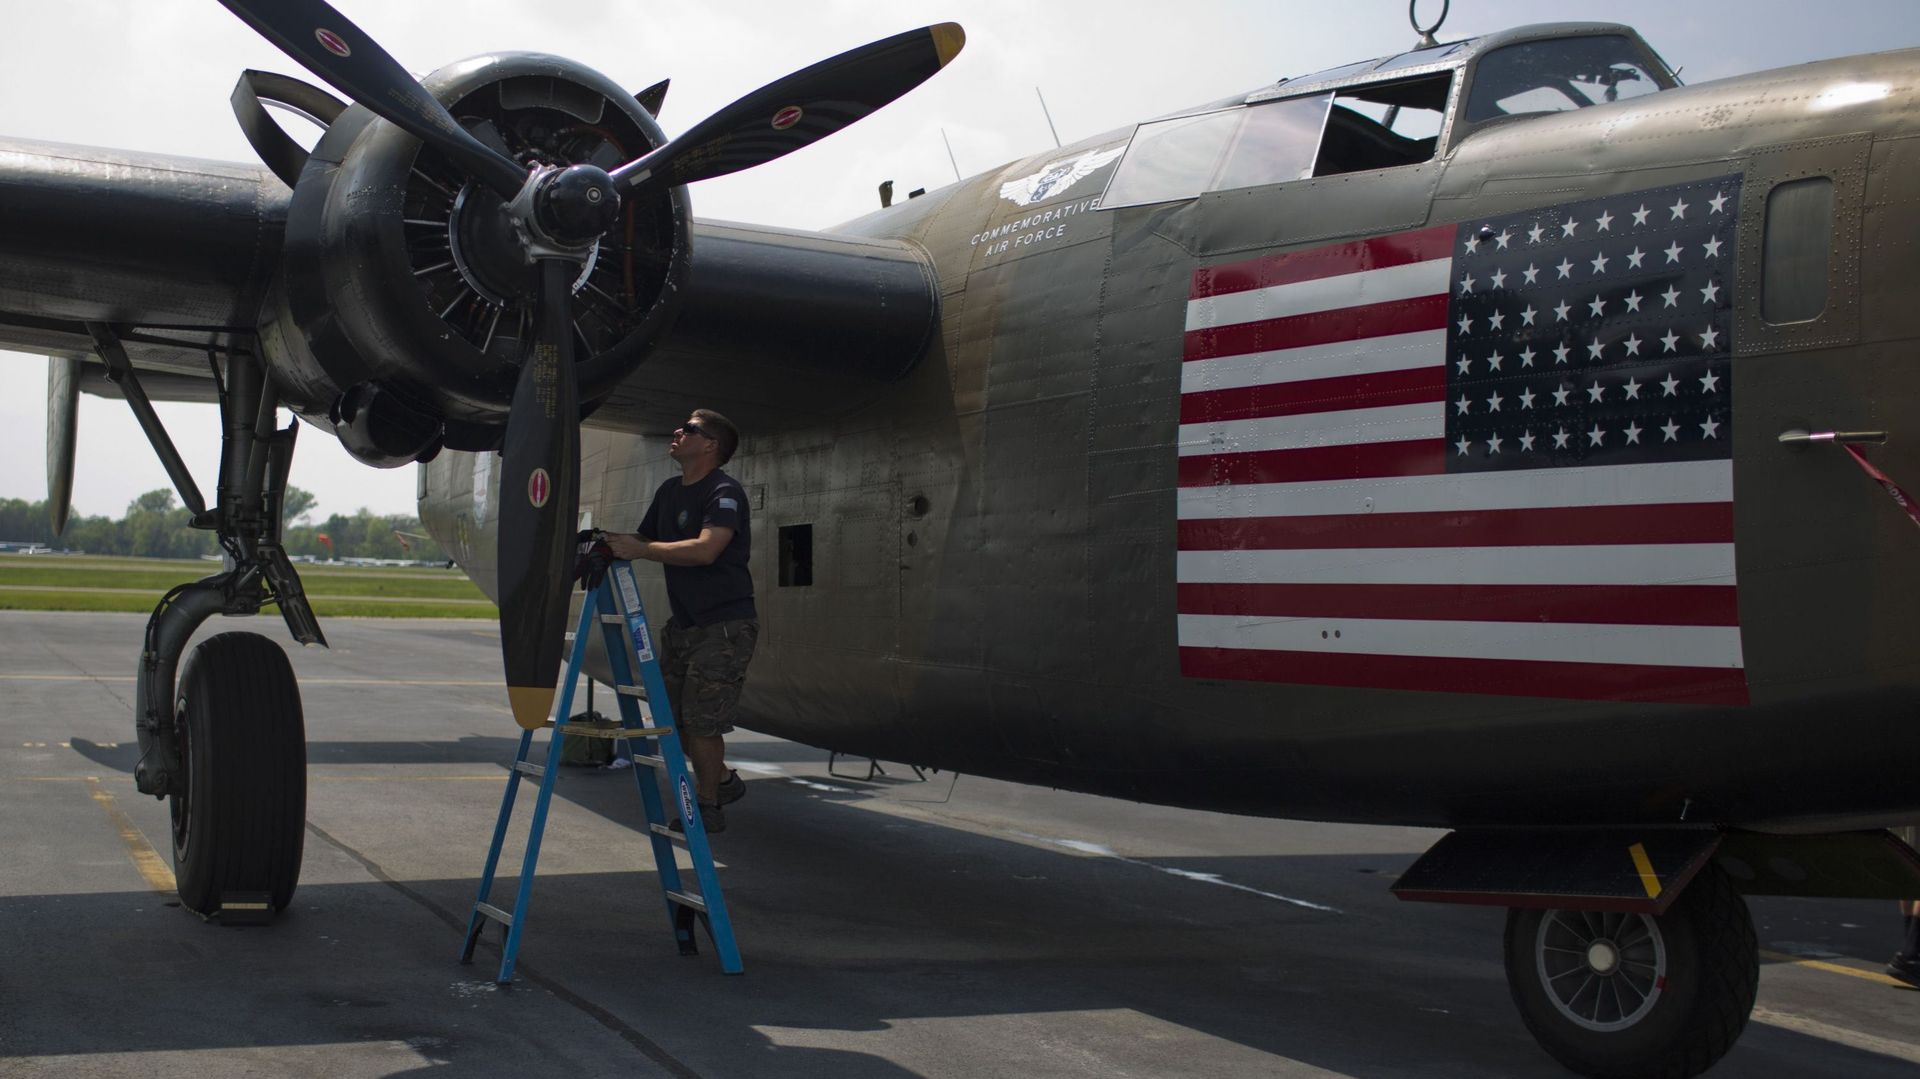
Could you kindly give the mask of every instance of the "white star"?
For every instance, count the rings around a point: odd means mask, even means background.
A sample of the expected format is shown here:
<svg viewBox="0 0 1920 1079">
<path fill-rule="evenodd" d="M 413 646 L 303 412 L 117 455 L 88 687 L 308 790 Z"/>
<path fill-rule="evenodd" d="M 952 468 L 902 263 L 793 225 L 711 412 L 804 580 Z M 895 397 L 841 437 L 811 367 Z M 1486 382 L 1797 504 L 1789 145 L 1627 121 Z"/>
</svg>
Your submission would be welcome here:
<svg viewBox="0 0 1920 1079">
<path fill-rule="evenodd" d="M 1530 305 L 1521 312 L 1524 326 L 1530 326 L 1534 325 L 1537 311 Z"/>
<path fill-rule="evenodd" d="M 1558 264 L 1556 268 L 1561 279 L 1570 279 L 1570 273 L 1572 266 L 1572 262 L 1563 259 L 1562 263 Z"/>
<path fill-rule="evenodd" d="M 1504 399 L 1497 394 L 1497 392 L 1488 399 L 1488 412 L 1498 412 Z"/>
<path fill-rule="evenodd" d="M 1715 236 L 1706 243 L 1702 245 L 1706 258 L 1716 258 L 1718 254 L 1722 242 Z"/>
<path fill-rule="evenodd" d="M 1715 196 L 1709 200 L 1712 215 L 1722 212 L 1724 204 L 1728 198 L 1722 193 L 1717 192 Z"/>
<path fill-rule="evenodd" d="M 1457 414 L 1462 415 L 1469 413 L 1470 402 L 1464 394 L 1456 403 L 1458 410 Z"/>
<path fill-rule="evenodd" d="M 1521 448 L 1523 452 L 1532 452 L 1535 438 L 1528 430 L 1519 440 Z"/>
<path fill-rule="evenodd" d="M 1668 422 L 1660 428 L 1664 434 L 1663 441 L 1677 441 L 1677 433 L 1679 426 L 1675 423 L 1670 418 Z"/>
<path fill-rule="evenodd" d="M 1468 253 L 1477 253 L 1477 249 L 1480 241 L 1480 236 L 1476 233 L 1470 234 L 1464 245 L 1465 249 Z"/>
<path fill-rule="evenodd" d="M 1660 385 L 1663 387 L 1663 396 L 1675 396 L 1677 390 L 1678 380 L 1669 373 L 1667 378 L 1661 381 Z"/>
<path fill-rule="evenodd" d="M 1637 334 L 1631 334 L 1624 342 L 1626 349 L 1627 356 L 1637 356 L 1639 348 L 1642 342 L 1637 336 Z"/>
<path fill-rule="evenodd" d="M 1603 314 L 1605 302 L 1600 294 L 1596 294 L 1595 298 L 1588 304 L 1590 314 L 1597 317 Z"/>
<path fill-rule="evenodd" d="M 1502 250 L 1507 249 L 1512 236 L 1511 229 L 1504 229 L 1495 239 L 1498 248 Z"/>
<path fill-rule="evenodd" d="M 1663 250 L 1668 257 L 1668 263 L 1678 263 L 1682 249 L 1676 240 L 1669 248 Z"/>
<path fill-rule="evenodd" d="M 1716 303 L 1719 290 L 1719 286 L 1710 280 L 1701 290 L 1704 303 L 1711 304 Z"/>
<path fill-rule="evenodd" d="M 1638 393 L 1642 385 L 1635 379 L 1630 377 L 1629 383 L 1624 384 L 1625 398 L 1631 400 L 1638 399 Z"/>
<path fill-rule="evenodd" d="M 1466 437 L 1462 436 L 1460 440 L 1455 443 L 1457 450 L 1457 455 L 1463 456 L 1467 455 L 1470 444 Z"/>
<path fill-rule="evenodd" d="M 1590 445 L 1594 446 L 1598 446 L 1602 444 L 1606 432 L 1596 423 L 1593 429 L 1587 433 L 1590 440 Z"/>
<path fill-rule="evenodd" d="M 1629 426 L 1624 429 L 1627 444 L 1638 444 L 1640 434 L 1642 429 L 1638 427 L 1636 423 L 1630 422 Z"/>
<path fill-rule="evenodd" d="M 1568 317 L 1568 313 L 1571 309 L 1570 305 L 1564 299 L 1553 309 L 1557 317 L 1556 321 L 1567 321 Z"/>
<path fill-rule="evenodd" d="M 1716 420 L 1710 419 L 1700 424 L 1703 434 L 1703 438 L 1710 439 L 1717 439 L 1717 430 L 1720 425 Z"/>
<path fill-rule="evenodd" d="M 1716 392 L 1717 388 L 1718 376 L 1709 369 L 1708 373 L 1700 379 L 1703 393 L 1711 393 Z"/>
<path fill-rule="evenodd" d="M 1600 383 L 1596 380 L 1587 390 L 1590 396 L 1590 403 L 1596 403 L 1602 400 L 1604 393 L 1604 389 Z"/>
<path fill-rule="evenodd" d="M 1491 286 L 1496 289 L 1504 287 L 1504 283 L 1506 276 L 1503 270 L 1497 268 L 1490 280 Z"/>
<path fill-rule="evenodd" d="M 1685 211 L 1690 207 L 1680 198 L 1673 206 L 1669 208 L 1672 214 L 1671 220 L 1675 220 L 1684 219 Z"/>
<path fill-rule="evenodd" d="M 1470 316 L 1463 314 L 1457 324 L 1461 335 L 1467 334 L 1472 326 L 1473 320 Z"/>
<path fill-rule="evenodd" d="M 1568 362 L 1568 358 L 1570 354 L 1570 347 L 1563 342 L 1553 350 L 1557 364 L 1563 364 Z"/>
<path fill-rule="evenodd" d="M 1638 312 L 1643 298 L 1636 290 L 1624 298 L 1630 312 Z"/>
<path fill-rule="evenodd" d="M 1676 307 L 1678 298 L 1680 294 L 1678 290 L 1670 285 L 1669 290 L 1661 294 L 1664 301 L 1664 307 Z"/>
<path fill-rule="evenodd" d="M 1464 352 L 1456 363 L 1459 374 L 1466 374 L 1470 372 L 1471 360 Z"/>
<path fill-rule="evenodd" d="M 1647 224 L 1647 219 L 1650 212 L 1647 207 L 1643 203 L 1638 209 L 1633 212 L 1634 223 L 1636 227 Z"/>
<path fill-rule="evenodd" d="M 1476 280 L 1470 273 L 1463 278 L 1461 285 L 1461 292 L 1463 295 L 1472 293 Z"/>
<path fill-rule="evenodd" d="M 1536 244 L 1540 242 L 1545 229 L 1536 222 L 1528 232 L 1529 244 Z"/>
<path fill-rule="evenodd" d="M 1595 220 L 1599 231 L 1609 231 L 1612 219 L 1612 215 L 1603 209 L 1602 215 Z"/>
<path fill-rule="evenodd" d="M 1488 449 L 1490 455 L 1498 453 L 1503 439 L 1496 434 L 1489 438 L 1488 443 Z"/>
<path fill-rule="evenodd" d="M 1641 268 L 1642 261 L 1645 256 L 1643 251 L 1637 247 L 1628 255 L 1630 269 Z"/>
<path fill-rule="evenodd" d="M 1529 346 L 1522 351 L 1519 355 L 1522 362 L 1522 367 L 1530 367 L 1534 366 L 1533 361 L 1536 354 Z"/>
<path fill-rule="evenodd" d="M 1555 449 L 1567 448 L 1567 444 L 1570 434 L 1562 427 L 1557 429 L 1553 436 Z"/>
<path fill-rule="evenodd" d="M 1570 217 L 1562 224 L 1563 236 L 1569 238 L 1573 236 L 1577 228 L 1577 222 Z"/>
<path fill-rule="evenodd" d="M 1538 269 L 1533 263 L 1529 263 L 1528 267 L 1523 272 L 1525 283 L 1529 284 L 1533 284 L 1537 283 Z"/>
<path fill-rule="evenodd" d="M 1701 341 L 1703 349 L 1711 351 L 1717 347 L 1717 339 L 1719 335 L 1717 330 L 1710 325 L 1701 335 Z"/>
<path fill-rule="evenodd" d="M 1606 265 L 1610 260 L 1603 254 L 1598 254 L 1590 261 L 1595 275 L 1603 274 L 1606 270 Z"/>
<path fill-rule="evenodd" d="M 1519 398 L 1523 410 L 1531 410 L 1536 395 L 1528 388 L 1523 390 Z"/>
<path fill-rule="evenodd" d="M 1553 392 L 1555 407 L 1564 406 L 1570 403 L 1568 399 L 1572 391 L 1572 387 L 1567 385 L 1562 385 Z"/>
<path fill-rule="evenodd" d="M 1489 367 L 1490 371 L 1498 371 L 1501 369 L 1504 357 L 1496 350 L 1489 356 Z"/>
<path fill-rule="evenodd" d="M 1597 335 L 1588 346 L 1589 356 L 1592 359 L 1597 360 L 1601 359 L 1604 346 Z"/>
<path fill-rule="evenodd" d="M 1496 331 L 1503 329 L 1504 313 L 1496 310 L 1490 317 L 1489 322 L 1489 330 Z"/>
</svg>

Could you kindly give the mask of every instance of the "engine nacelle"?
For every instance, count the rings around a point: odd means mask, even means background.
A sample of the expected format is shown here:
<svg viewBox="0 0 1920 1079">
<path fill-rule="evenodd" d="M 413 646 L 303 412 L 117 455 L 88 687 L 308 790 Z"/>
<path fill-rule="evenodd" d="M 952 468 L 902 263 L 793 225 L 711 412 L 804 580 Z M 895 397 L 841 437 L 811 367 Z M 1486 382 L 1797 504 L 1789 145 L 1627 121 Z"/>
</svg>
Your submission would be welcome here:
<svg viewBox="0 0 1920 1079">
<path fill-rule="evenodd" d="M 329 127 L 307 159 L 289 205 L 283 261 L 264 311 L 262 338 L 287 401 L 329 402 L 328 418 L 351 453 L 370 464 L 390 467 L 430 456 L 443 445 L 472 450 L 497 446 L 530 338 L 540 270 L 525 259 L 497 194 L 399 128 L 354 105 Z M 631 95 L 590 68 L 559 57 L 504 52 L 467 60 L 437 71 L 422 82 L 476 138 L 528 165 L 589 162 L 609 171 L 667 141 L 656 121 Z M 599 241 L 575 282 L 572 310 L 577 381 L 583 414 L 592 410 L 641 360 L 673 323 L 688 263 L 689 216 L 684 187 L 630 197 L 615 228 Z"/>
</svg>

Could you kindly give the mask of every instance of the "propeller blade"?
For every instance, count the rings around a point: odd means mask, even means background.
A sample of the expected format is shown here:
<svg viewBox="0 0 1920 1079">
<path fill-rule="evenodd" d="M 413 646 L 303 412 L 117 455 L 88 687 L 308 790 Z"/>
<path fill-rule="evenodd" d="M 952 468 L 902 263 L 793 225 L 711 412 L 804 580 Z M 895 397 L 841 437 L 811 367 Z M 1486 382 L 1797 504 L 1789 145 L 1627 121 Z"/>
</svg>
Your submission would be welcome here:
<svg viewBox="0 0 1920 1079">
<path fill-rule="evenodd" d="M 724 175 L 777 159 L 856 122 L 913 89 L 951 61 L 964 46 L 964 32 L 958 24 L 944 23 L 908 32 L 850 50 L 778 80 L 735 101 L 660 148 L 613 171 L 615 190 L 624 196 L 647 184 L 674 186 Z"/>
<path fill-rule="evenodd" d="M 219 0 L 225 7 L 306 69 L 378 115 L 438 149 L 507 200 L 519 192 L 530 170 L 478 141 L 382 47 L 325 0 Z"/>
<path fill-rule="evenodd" d="M 529 730 L 542 726 L 552 705 L 562 653 L 576 534 L 579 458 L 579 418 L 573 361 L 570 285 L 579 268 L 567 260 L 544 259 L 537 337 L 519 376 L 504 436 L 497 567 L 499 577 L 501 643 L 509 698 L 516 723 Z"/>
</svg>

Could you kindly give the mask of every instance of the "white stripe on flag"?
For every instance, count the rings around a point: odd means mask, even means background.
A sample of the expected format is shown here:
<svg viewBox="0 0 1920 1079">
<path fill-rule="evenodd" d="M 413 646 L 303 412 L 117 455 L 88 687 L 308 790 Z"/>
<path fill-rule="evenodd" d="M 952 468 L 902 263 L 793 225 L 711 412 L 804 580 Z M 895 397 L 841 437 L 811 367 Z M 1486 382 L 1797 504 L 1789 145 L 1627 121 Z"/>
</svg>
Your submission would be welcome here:
<svg viewBox="0 0 1920 1079">
<path fill-rule="evenodd" d="M 1441 438 L 1445 435 L 1445 402 L 1432 402 L 1242 420 L 1213 421 L 1181 425 L 1178 434 L 1180 456 L 1254 452 Z"/>
<path fill-rule="evenodd" d="M 1185 327 L 1189 331 L 1446 293 L 1450 291 L 1451 258 L 1440 259 L 1320 278 L 1188 300 Z"/>
<path fill-rule="evenodd" d="M 1334 654 L 1380 655 L 1664 666 L 1741 667 L 1742 655 L 1739 627 L 1509 622 L 1474 622 L 1324 618 L 1251 618 L 1240 615 L 1178 615 L 1178 644 L 1184 647 L 1301 651 Z M 1329 625 L 1340 629 L 1338 638 L 1321 636 Z"/>
<path fill-rule="evenodd" d="M 1477 585 L 1731 585 L 1735 583 L 1734 546 L 1730 543 L 1654 544 L 1235 550 L 1177 550 L 1176 579 L 1179 583 L 1256 584 Z"/>
<path fill-rule="evenodd" d="M 1440 329 L 1377 337 L 1183 362 L 1181 393 L 1191 393 L 1441 366 L 1445 362 L 1446 330 Z"/>
<path fill-rule="evenodd" d="M 1180 488 L 1177 494 L 1179 519 L 1197 520 L 1380 513 L 1461 512 L 1582 506 L 1728 502 L 1734 497 L 1731 461 L 1715 460 L 1343 480 Z"/>
</svg>

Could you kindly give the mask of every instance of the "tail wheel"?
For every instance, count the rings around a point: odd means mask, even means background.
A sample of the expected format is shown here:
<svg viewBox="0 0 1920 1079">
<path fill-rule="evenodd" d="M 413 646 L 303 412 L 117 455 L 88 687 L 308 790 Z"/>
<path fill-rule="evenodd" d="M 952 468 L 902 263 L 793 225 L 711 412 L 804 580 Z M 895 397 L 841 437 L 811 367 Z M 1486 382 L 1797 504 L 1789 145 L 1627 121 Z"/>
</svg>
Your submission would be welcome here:
<svg viewBox="0 0 1920 1079">
<path fill-rule="evenodd" d="M 291 901 L 302 861 L 306 794 L 304 721 L 296 681 L 283 650 L 258 634 L 234 632 L 211 637 L 195 647 L 185 662 L 176 699 L 176 722 L 185 774 L 185 794 L 170 799 L 175 870 L 180 898 L 189 909 L 207 916 L 219 911 L 224 894 L 267 894 L 276 913 Z"/>
<path fill-rule="evenodd" d="M 1753 1007 L 1758 985 L 1757 943 L 1747 907 L 1720 869 L 1709 865 L 1663 915 L 1554 910 L 1510 910 L 1505 935 L 1505 960 L 1510 990 L 1525 1023 L 1543 1047 L 1567 1068 L 1595 1079 L 1655 1077 L 1683 1079 L 1708 1069 L 1734 1044 Z"/>
</svg>

